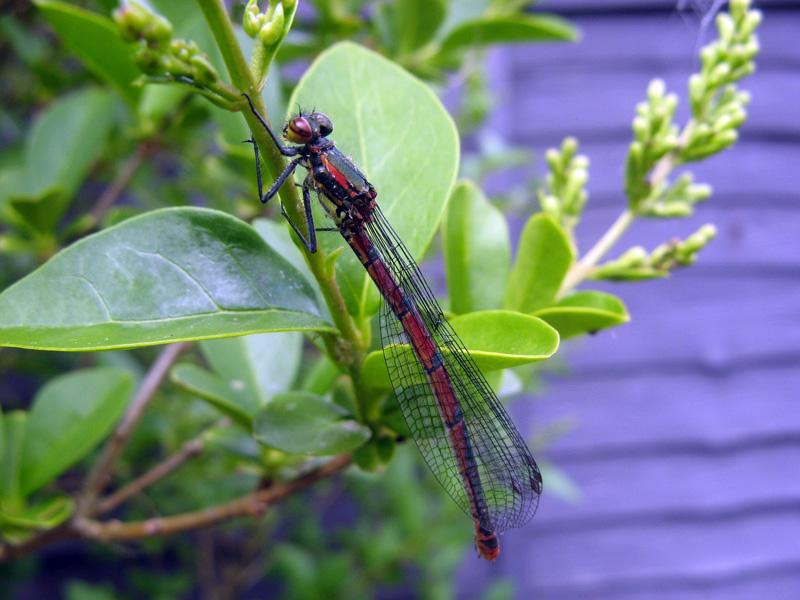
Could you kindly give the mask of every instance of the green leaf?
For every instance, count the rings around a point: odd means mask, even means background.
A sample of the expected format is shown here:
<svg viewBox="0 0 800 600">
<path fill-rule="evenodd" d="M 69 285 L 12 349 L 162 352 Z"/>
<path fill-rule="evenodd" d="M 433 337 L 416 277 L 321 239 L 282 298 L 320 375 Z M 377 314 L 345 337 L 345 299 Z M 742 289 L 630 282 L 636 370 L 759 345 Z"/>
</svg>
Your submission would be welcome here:
<svg viewBox="0 0 800 600">
<path fill-rule="evenodd" d="M 170 374 L 173 381 L 184 389 L 206 401 L 218 410 L 238 423 L 248 431 L 252 431 L 252 414 L 246 409 L 251 403 L 247 394 L 243 394 L 222 377 L 193 364 L 183 363 L 174 367 Z"/>
<path fill-rule="evenodd" d="M 263 444 L 287 452 L 318 456 L 334 455 L 348 452 L 362 445 L 371 435 L 369 428 L 347 417 L 347 412 L 336 404 L 320 396 L 305 392 L 290 392 L 277 396 L 257 414 L 254 426 L 256 440 Z"/>
<path fill-rule="evenodd" d="M 4 536 L 13 535 L 13 530 L 37 530 L 50 529 L 64 522 L 73 512 L 75 505 L 74 500 L 68 496 L 59 495 L 45 498 L 25 507 L 18 513 L 9 512 L 4 510 L 0 510 L 0 528 Z M 17 540 L 22 536 L 17 535 Z"/>
<path fill-rule="evenodd" d="M 333 139 L 345 154 L 352 154 L 354 161 L 375 186 L 382 209 L 414 258 L 419 259 L 430 242 L 441 218 L 458 169 L 459 143 L 454 123 L 440 102 L 428 87 L 393 63 L 369 50 L 351 43 L 339 43 L 319 56 L 300 81 L 289 102 L 290 107 L 300 106 L 317 109 L 330 117 L 334 125 Z M 336 262 L 337 278 L 350 311 L 356 315 L 372 314 L 378 310 L 378 295 L 368 281 L 365 271 L 352 252 L 346 251 Z M 321 246 L 328 253 L 343 245 L 341 237 L 335 234 L 320 235 Z M 325 227 L 327 217 L 315 206 L 318 226 Z"/>
<path fill-rule="evenodd" d="M 133 377 L 125 370 L 108 367 L 99 367 L 74 372 L 55 378 L 42 388 L 34 399 L 29 415 L 24 447 L 21 480 L 21 492 L 27 496 L 53 480 L 65 470 L 82 458 L 98 444 L 111 430 L 127 405 L 134 388 Z"/>
<path fill-rule="evenodd" d="M 569 22 L 551 15 L 514 14 L 516 15 L 483 16 L 463 22 L 453 29 L 441 44 L 441 53 L 450 53 L 467 47 L 500 44 L 557 41 L 573 41 L 577 39 L 577 32 Z"/>
<path fill-rule="evenodd" d="M 136 104 L 141 94 L 141 89 L 132 85 L 133 81 L 139 77 L 141 73 L 135 64 L 130 47 L 121 38 L 113 22 L 108 18 L 72 5 L 54 0 L 35 0 L 35 3 L 53 28 L 69 48 L 76 53 L 93 73 L 114 87 L 125 99 L 132 106 Z"/>
<path fill-rule="evenodd" d="M 5 433 L 3 416 L 2 405 L 0 405 L 0 464 L 4 463 L 3 462 L 3 458 L 5 450 Z"/>
<path fill-rule="evenodd" d="M 574 252 L 567 236 L 559 224 L 549 216 L 540 213 L 531 216 L 522 232 L 517 253 L 517 259 L 508 282 L 504 308 L 529 314 L 552 303 L 568 270 L 574 259 Z"/>
<path fill-rule="evenodd" d="M 593 333 L 599 330 L 619 325 L 628 321 L 629 316 L 625 306 L 617 297 L 606 293 L 595 291 L 580 291 L 566 297 L 552 306 L 538 310 L 534 314 L 548 323 L 558 331 L 562 339 L 573 337 L 587 333 Z"/>
<path fill-rule="evenodd" d="M 11 208 L 24 217 L 38 231 L 51 231 L 61 218 L 65 209 L 83 181 L 90 168 L 103 152 L 113 123 L 114 97 L 108 90 L 90 88 L 82 90 L 54 101 L 34 124 L 26 141 L 23 169 L 15 192 L 8 200 Z"/>
<path fill-rule="evenodd" d="M 93 350 L 132 347 L 185 340 L 205 339 L 274 331 L 333 331 L 332 327 L 319 318 L 312 291 L 302 276 L 284 259 L 269 248 L 250 226 L 224 213 L 200 208 L 178 208 L 155 211 L 133 218 L 77 242 L 0 294 L 0 346 L 61 350 Z"/>
<path fill-rule="evenodd" d="M 13 411 L 4 416 L 4 442 L 3 459 L 0 463 L 0 504 L 7 510 L 20 510 L 24 504 L 24 498 L 21 492 L 20 485 L 23 449 L 28 413 L 21 411 Z"/>
<path fill-rule="evenodd" d="M 271 400 L 276 394 L 286 391 L 295 380 L 302 358 L 303 335 L 297 332 L 281 332 L 250 335 L 244 337 L 205 341 L 200 344 L 202 352 L 211 366 L 228 381 L 233 382 L 238 386 L 252 390 L 253 411 Z"/>
<path fill-rule="evenodd" d="M 306 367 L 304 376 L 301 387 L 302 390 L 322 395 L 328 392 L 331 388 L 336 380 L 341 374 L 341 369 L 331 358 L 322 353 L 310 367 Z"/>
<path fill-rule="evenodd" d="M 575 505 L 579 504 L 582 500 L 584 496 L 578 484 L 565 472 L 548 461 L 539 460 L 538 463 L 542 473 L 542 479 L 546 484 L 548 493 L 552 493 L 568 503 Z"/>
<path fill-rule="evenodd" d="M 453 318 L 451 324 L 481 371 L 485 373 L 539 361 L 548 358 L 558 349 L 559 335 L 552 327 L 537 317 L 509 311 L 482 311 L 468 314 Z M 378 389 L 390 389 L 391 385 L 382 351 L 369 353 L 364 363 L 362 373 L 365 383 Z"/>
<path fill-rule="evenodd" d="M 68 582 L 66 586 L 65 595 L 66 600 L 119 600 L 119 597 L 114 590 L 112 585 L 108 584 L 104 585 L 96 584 L 91 584 L 77 579 L 73 579 Z"/>
<path fill-rule="evenodd" d="M 251 430 L 253 417 L 258 409 L 265 405 L 276 394 L 287 390 L 295 378 L 300 365 L 303 338 L 299 332 L 280 332 L 204 341 L 199 344 L 206 359 L 216 373 L 211 373 L 193 365 L 187 364 L 174 368 L 171 376 L 175 382 L 204 399 Z"/>
<path fill-rule="evenodd" d="M 385 5 L 389 10 L 389 23 L 392 29 L 393 44 L 396 54 L 400 56 L 406 55 L 430 42 L 443 22 L 447 11 L 447 6 L 444 0 L 396 0 L 393 4 Z"/>
<path fill-rule="evenodd" d="M 503 295 L 510 271 L 510 242 L 507 224 L 501 213 L 489 203 L 482 191 L 470 181 L 462 181 L 454 188 L 442 228 L 443 248 L 451 312 L 459 314 L 482 310 L 498 309 L 502 304 Z"/>
</svg>

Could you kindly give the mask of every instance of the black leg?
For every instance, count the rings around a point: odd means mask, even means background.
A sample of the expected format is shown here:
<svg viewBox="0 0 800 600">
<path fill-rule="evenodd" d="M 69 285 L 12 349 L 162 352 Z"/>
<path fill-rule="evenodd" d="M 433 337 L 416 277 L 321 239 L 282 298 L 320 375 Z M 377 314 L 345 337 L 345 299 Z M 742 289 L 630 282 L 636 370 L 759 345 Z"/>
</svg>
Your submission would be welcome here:
<svg viewBox="0 0 800 600">
<path fill-rule="evenodd" d="M 303 186 L 303 198 L 306 222 L 310 238 L 306 239 L 303 234 L 286 213 L 282 203 L 281 204 L 281 211 L 284 217 L 301 240 L 310 253 L 315 253 L 317 250 L 317 245 L 316 230 L 314 224 L 310 194 L 308 187 Z"/>
<path fill-rule="evenodd" d="M 248 94 L 243 94 L 249 103 L 250 109 L 271 137 L 282 155 L 287 156 L 295 156 L 299 153 L 299 149 L 282 145 L 280 139 L 275 134 L 265 119 L 254 107 Z"/>
<path fill-rule="evenodd" d="M 290 162 L 270 188 L 264 195 L 260 167 L 260 156 L 257 144 L 252 136 L 249 140 L 244 141 L 253 145 L 255 154 L 258 190 L 260 201 L 265 204 L 274 197 L 285 182 L 294 172 L 302 158 L 298 158 Z M 300 185 L 303 189 L 303 197 L 306 221 L 309 232 L 309 239 L 307 240 L 300 230 L 294 223 L 286 212 L 282 202 L 279 201 L 281 208 L 281 213 L 302 241 L 304 245 L 310 253 L 315 253 L 317 249 L 316 231 L 314 227 L 313 216 L 311 208 L 311 202 L 309 190 L 305 185 Z"/>
<path fill-rule="evenodd" d="M 296 159 L 290 162 L 269 189 L 265 195 L 263 192 L 263 188 L 261 171 L 260 166 L 260 153 L 257 144 L 251 134 L 251 139 L 243 141 L 243 143 L 250 143 L 253 145 L 255 157 L 258 189 L 258 193 L 260 201 L 265 204 L 274 196 L 285 182 L 292 174 L 300 162 L 301 158 Z"/>
</svg>

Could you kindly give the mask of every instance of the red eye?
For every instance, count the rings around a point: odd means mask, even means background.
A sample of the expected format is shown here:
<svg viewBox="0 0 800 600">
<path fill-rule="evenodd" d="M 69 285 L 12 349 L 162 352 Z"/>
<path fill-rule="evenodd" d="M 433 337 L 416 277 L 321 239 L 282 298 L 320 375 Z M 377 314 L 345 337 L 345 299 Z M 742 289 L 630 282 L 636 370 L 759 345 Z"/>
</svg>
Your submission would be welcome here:
<svg viewBox="0 0 800 600">
<path fill-rule="evenodd" d="M 290 121 L 286 133 L 287 138 L 292 142 L 302 144 L 306 143 L 312 139 L 312 129 L 310 124 L 305 117 L 296 117 Z"/>
</svg>

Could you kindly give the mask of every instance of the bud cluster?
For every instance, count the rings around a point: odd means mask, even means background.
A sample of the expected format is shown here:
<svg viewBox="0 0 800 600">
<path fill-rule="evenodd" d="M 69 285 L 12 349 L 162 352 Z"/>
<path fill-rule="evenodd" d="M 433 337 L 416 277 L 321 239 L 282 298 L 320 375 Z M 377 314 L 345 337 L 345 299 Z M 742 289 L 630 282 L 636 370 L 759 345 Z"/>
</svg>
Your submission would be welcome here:
<svg viewBox="0 0 800 600">
<path fill-rule="evenodd" d="M 649 84 L 647 92 L 647 102 L 639 103 L 636 108 L 637 115 L 632 124 L 634 139 L 630 146 L 626 162 L 625 187 L 631 209 L 637 212 L 642 202 L 652 195 L 651 185 L 647 178 L 648 174 L 657 162 L 680 146 L 677 126 L 672 122 L 678 101 L 676 94 L 666 94 L 665 83 L 657 78 Z"/>
<path fill-rule="evenodd" d="M 270 64 L 291 26 L 297 6 L 297 0 L 269 0 L 266 10 L 261 12 L 258 7 L 257 0 L 249 0 L 244 12 L 243 21 L 243 27 L 246 33 L 257 41 L 254 47 L 250 67 L 261 86 L 266 78 Z"/>
<path fill-rule="evenodd" d="M 631 211 L 640 216 L 673 217 L 691 215 L 693 203 L 708 196 L 710 190 L 705 186 L 694 185 L 686 175 L 670 186 L 667 182 L 667 174 L 677 165 L 702 159 L 731 146 L 738 139 L 738 129 L 746 118 L 745 107 L 749 101 L 749 94 L 736 88 L 736 82 L 755 71 L 754 59 L 760 49 L 755 31 L 761 21 L 761 12 L 749 9 L 751 0 L 731 0 L 730 14 L 722 13 L 717 16 L 718 39 L 701 50 L 701 72 L 691 76 L 689 83 L 689 96 L 693 117 L 680 133 L 673 121 L 678 98 L 673 94 L 666 94 L 663 81 L 655 80 L 649 85 L 647 102 L 639 104 L 632 126 L 634 139 L 630 146 L 626 164 L 626 190 Z"/>
<path fill-rule="evenodd" d="M 696 261 L 697 255 L 716 235 L 716 228 L 708 223 L 684 240 L 674 239 L 662 244 L 649 253 L 642 246 L 637 246 L 630 249 L 617 259 L 605 263 L 596 268 L 591 274 L 592 278 L 618 281 L 625 280 L 634 280 L 665 277 L 674 269 L 691 265 Z"/>
<path fill-rule="evenodd" d="M 572 137 L 567 137 L 562 143 L 560 151 L 556 149 L 549 149 L 545 156 L 549 169 L 544 188 L 539 191 L 539 200 L 543 212 L 551 216 L 561 224 L 568 231 L 573 229 L 577 224 L 588 197 L 586 189 L 589 161 L 585 155 L 576 155 L 578 148 L 578 141 Z"/>
<path fill-rule="evenodd" d="M 191 80 L 196 85 L 208 87 L 219 81 L 218 74 L 207 57 L 194 42 L 181 39 L 172 39 L 173 31 L 172 24 L 163 17 L 152 12 L 144 5 L 132 1 L 113 12 L 114 20 L 123 39 L 129 42 L 138 42 L 140 45 L 136 52 L 135 61 L 143 73 L 155 77 L 168 77 Z"/>
</svg>

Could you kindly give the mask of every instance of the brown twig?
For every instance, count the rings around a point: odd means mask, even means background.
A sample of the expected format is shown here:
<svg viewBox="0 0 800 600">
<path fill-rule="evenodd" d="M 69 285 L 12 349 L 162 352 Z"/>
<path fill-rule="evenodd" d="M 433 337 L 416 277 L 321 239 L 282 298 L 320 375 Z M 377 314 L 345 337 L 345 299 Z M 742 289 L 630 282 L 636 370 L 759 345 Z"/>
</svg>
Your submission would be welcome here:
<svg viewBox="0 0 800 600">
<path fill-rule="evenodd" d="M 127 412 L 106 444 L 98 460 L 92 468 L 85 481 L 83 489 L 78 499 L 76 517 L 80 518 L 93 514 L 97 498 L 108 483 L 115 464 L 131 434 L 143 415 L 145 410 L 173 364 L 180 354 L 190 346 L 190 341 L 167 345 L 150 369 L 130 405 Z"/>
<path fill-rule="evenodd" d="M 134 154 L 124 165 L 111 184 L 106 188 L 89 213 L 89 228 L 92 229 L 99 223 L 105 213 L 114 203 L 122 192 L 127 186 L 130 180 L 147 157 L 152 154 L 157 146 L 157 139 L 155 138 L 140 143 Z"/>
<path fill-rule="evenodd" d="M 185 443 L 178 452 L 170 456 L 136 479 L 113 493 L 98 501 L 92 514 L 101 515 L 109 512 L 130 498 L 164 477 L 204 451 L 205 433 Z"/>
<path fill-rule="evenodd" d="M 225 504 L 170 517 L 150 519 L 145 521 L 125 523 L 118 521 L 101 522 L 85 517 L 77 517 L 53 529 L 41 532 L 30 539 L 18 545 L 0 544 L 0 563 L 29 553 L 56 542 L 79 537 L 100 541 L 121 541 L 173 534 L 209 526 L 236 517 L 261 515 L 272 505 L 301 490 L 346 468 L 350 463 L 350 455 L 340 455 L 317 469 L 295 480 L 259 490 Z"/>
<path fill-rule="evenodd" d="M 320 480 L 331 476 L 347 467 L 350 463 L 350 455 L 340 455 L 317 469 L 293 481 L 273 485 L 267 488 L 256 491 L 224 504 L 173 516 L 156 518 L 135 522 L 123 522 L 116 520 L 103 522 L 83 517 L 75 520 L 74 526 L 81 536 L 90 539 L 107 542 L 138 539 L 148 537 L 169 535 L 208 526 L 223 521 L 242 516 L 260 516 L 272 505 Z"/>
<path fill-rule="evenodd" d="M 19 544 L 14 545 L 8 544 L 0 544 L 0 563 L 28 554 L 55 542 L 78 537 L 78 533 L 73 530 L 69 521 L 52 529 L 40 532 L 29 539 Z"/>
</svg>

